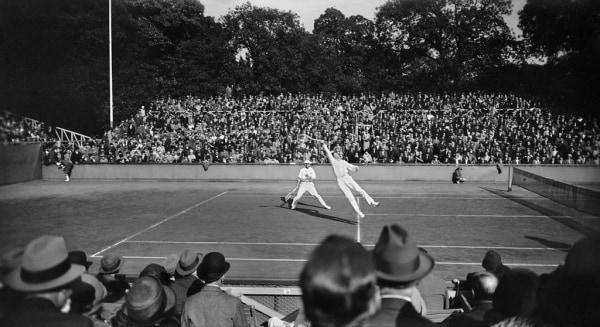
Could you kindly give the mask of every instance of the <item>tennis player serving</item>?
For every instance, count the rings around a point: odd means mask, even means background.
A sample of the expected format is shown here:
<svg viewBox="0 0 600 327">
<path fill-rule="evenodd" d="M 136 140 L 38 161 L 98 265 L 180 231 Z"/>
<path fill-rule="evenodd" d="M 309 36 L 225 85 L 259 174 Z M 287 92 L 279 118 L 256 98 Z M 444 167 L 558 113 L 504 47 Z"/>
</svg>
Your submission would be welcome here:
<svg viewBox="0 0 600 327">
<path fill-rule="evenodd" d="M 358 171 L 359 167 L 351 164 L 341 158 L 341 155 L 337 152 L 332 154 L 325 141 L 320 141 L 332 166 L 334 173 L 336 176 L 338 185 L 360 218 L 364 218 L 365 216 L 360 209 L 356 200 L 351 190 L 357 191 L 366 200 L 368 204 L 374 207 L 379 206 L 379 202 L 374 201 L 366 192 L 365 190 L 361 188 L 349 174 L 350 171 Z"/>
</svg>

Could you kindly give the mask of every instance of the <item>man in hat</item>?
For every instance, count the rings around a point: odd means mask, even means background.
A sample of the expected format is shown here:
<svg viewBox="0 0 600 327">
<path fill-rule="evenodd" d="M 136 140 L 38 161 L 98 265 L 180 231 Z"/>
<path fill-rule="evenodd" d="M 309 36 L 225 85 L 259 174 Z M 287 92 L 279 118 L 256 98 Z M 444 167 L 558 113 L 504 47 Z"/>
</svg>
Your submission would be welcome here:
<svg viewBox="0 0 600 327">
<path fill-rule="evenodd" d="M 456 184 L 464 183 L 466 179 L 462 177 L 462 169 L 461 167 L 457 167 L 454 171 L 452 175 L 452 182 Z"/>
<path fill-rule="evenodd" d="M 406 230 L 397 224 L 385 225 L 372 253 L 372 257 L 381 294 L 381 308 L 369 319 L 369 326 L 437 326 L 416 311 L 412 301 L 414 293 L 418 291 L 416 287 L 417 282 L 431 272 L 434 266 L 434 259 L 416 245 Z"/>
<path fill-rule="evenodd" d="M 230 263 L 226 261 L 222 253 L 218 252 L 210 252 L 204 256 L 198 270 L 198 277 L 206 283 L 200 292 L 191 296 L 186 300 L 181 317 L 181 327 L 194 327 L 207 326 L 218 327 L 222 326 L 245 327 L 249 326 L 243 307 L 243 305 L 239 298 L 228 294 L 221 289 L 224 276 L 230 268 Z"/>
<path fill-rule="evenodd" d="M 357 214 L 359 218 L 363 218 L 366 216 L 362 212 L 351 190 L 353 190 L 359 193 L 366 200 L 368 204 L 374 207 L 379 206 L 379 202 L 377 202 L 363 189 L 358 184 L 349 174 L 350 171 L 358 171 L 358 166 L 353 165 L 342 159 L 342 158 L 339 152 L 332 153 L 328 147 L 325 141 L 321 141 L 322 146 L 332 167 L 337 180 L 338 185 L 348 200 Z"/>
<path fill-rule="evenodd" d="M 313 182 L 316 178 L 316 174 L 314 170 L 311 166 L 312 162 L 309 160 L 304 160 L 304 167 L 300 171 L 298 175 L 297 186 L 298 191 L 296 196 L 293 200 L 291 205 L 291 209 L 294 210 L 297 203 L 303 195 L 307 191 L 317 199 L 323 207 L 329 210 L 332 208 L 327 205 L 323 199 L 318 193 L 315 187 Z"/>
<path fill-rule="evenodd" d="M 176 304 L 175 311 L 177 315 L 181 315 L 184 304 L 188 296 L 188 292 L 191 287 L 201 282 L 194 274 L 201 262 L 203 255 L 200 253 L 195 252 L 189 249 L 185 249 L 179 256 L 179 262 L 175 271 L 175 280 L 171 285 L 176 297 Z"/>
<path fill-rule="evenodd" d="M 7 285 L 16 291 L 24 293 L 24 299 L 14 311 L 7 322 L 7 326 L 14 327 L 41 326 L 61 326 L 72 327 L 79 326 L 92 327 L 93 325 L 90 319 L 79 314 L 64 313 L 60 310 L 68 311 L 69 300 L 72 293 L 71 284 L 80 280 L 86 267 L 70 263 L 64 239 L 58 236 L 43 235 L 33 240 L 25 247 L 21 263 L 7 276 L 6 281 Z"/>
</svg>

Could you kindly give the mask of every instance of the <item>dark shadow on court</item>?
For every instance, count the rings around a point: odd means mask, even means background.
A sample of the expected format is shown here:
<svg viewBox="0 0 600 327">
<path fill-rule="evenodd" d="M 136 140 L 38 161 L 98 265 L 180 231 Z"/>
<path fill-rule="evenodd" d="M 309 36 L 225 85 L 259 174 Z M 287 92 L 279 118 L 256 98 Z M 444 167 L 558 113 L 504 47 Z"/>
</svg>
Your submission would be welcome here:
<svg viewBox="0 0 600 327">
<path fill-rule="evenodd" d="M 539 237 L 526 235 L 525 238 L 531 240 L 535 241 L 549 248 L 551 248 L 559 250 L 564 252 L 568 252 L 571 247 L 571 244 L 549 240 L 544 239 Z"/>
<path fill-rule="evenodd" d="M 301 212 L 315 217 L 320 218 L 327 219 L 352 225 L 356 225 L 357 223 L 356 221 L 350 220 L 345 219 L 325 214 L 324 214 L 319 211 L 315 209 L 305 208 L 306 207 L 310 207 L 320 208 L 322 207 L 313 205 L 307 204 L 305 204 L 299 201 L 296 207 L 295 211 Z M 302 207 L 299 207 L 300 204 L 302 204 Z M 328 210 L 323 208 L 322 208 L 322 210 Z"/>
<path fill-rule="evenodd" d="M 481 187 L 482 189 L 494 194 L 522 205 L 538 212 L 584 235 L 589 236 L 599 231 L 592 227 L 587 225 L 582 224 L 569 217 L 565 217 L 565 215 L 561 213 L 545 207 L 539 205 L 525 199 L 516 197 L 511 195 L 504 191 L 499 190 L 485 187 Z"/>
</svg>

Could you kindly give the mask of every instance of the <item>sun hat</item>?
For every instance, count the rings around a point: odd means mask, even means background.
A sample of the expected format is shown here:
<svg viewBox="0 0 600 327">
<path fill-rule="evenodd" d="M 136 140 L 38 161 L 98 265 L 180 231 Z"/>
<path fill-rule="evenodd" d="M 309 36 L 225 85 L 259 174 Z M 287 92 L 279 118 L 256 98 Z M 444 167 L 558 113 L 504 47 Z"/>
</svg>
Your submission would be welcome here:
<svg viewBox="0 0 600 327">
<path fill-rule="evenodd" d="M 81 281 L 74 283 L 72 288 L 71 303 L 71 309 L 79 313 L 96 313 L 102 306 L 102 300 L 106 297 L 107 291 L 104 285 L 95 277 L 86 273 L 81 276 Z"/>
<path fill-rule="evenodd" d="M 100 268 L 99 273 L 106 274 L 110 274 L 118 272 L 121 267 L 123 263 L 123 261 L 120 256 L 112 254 L 108 254 L 104 256 L 103 256 L 100 263 L 101 263 L 101 267 Z"/>
<path fill-rule="evenodd" d="M 198 277 L 206 283 L 214 282 L 222 277 L 230 268 L 230 263 L 226 261 L 224 255 L 219 252 L 209 252 L 203 259 L 199 267 L 198 272 Z"/>
<path fill-rule="evenodd" d="M 88 261 L 87 256 L 85 252 L 78 250 L 74 250 L 76 251 L 71 251 L 68 253 L 69 259 L 73 264 L 78 264 L 84 266 L 87 270 L 92 264 L 92 262 Z"/>
<path fill-rule="evenodd" d="M 167 257 L 163 263 L 163 266 L 168 274 L 171 276 L 173 276 L 177 267 L 179 263 L 180 258 L 178 254 L 172 254 Z"/>
<path fill-rule="evenodd" d="M 43 235 L 31 241 L 25 248 L 20 265 L 11 271 L 5 281 L 12 288 L 18 291 L 31 292 L 52 290 L 66 285 L 72 282 L 78 278 L 83 274 L 85 267 L 77 264 L 72 264 L 69 259 L 64 238 L 59 236 Z"/>
<path fill-rule="evenodd" d="M 202 258 L 202 253 L 198 253 L 194 252 L 189 249 L 185 249 L 180 255 L 179 262 L 176 271 L 179 275 L 184 276 L 191 274 L 196 271 L 199 265 Z"/>
<path fill-rule="evenodd" d="M 385 225 L 372 253 L 377 277 L 383 280 L 394 282 L 411 282 L 419 280 L 428 274 L 434 268 L 434 259 L 416 245 L 406 230 L 397 224 Z"/>
<path fill-rule="evenodd" d="M 124 312 L 134 324 L 150 324 L 156 322 L 175 306 L 176 301 L 174 292 L 169 288 L 163 285 L 155 278 L 148 276 L 143 276 L 134 281 L 130 289 L 125 296 Z"/>
</svg>

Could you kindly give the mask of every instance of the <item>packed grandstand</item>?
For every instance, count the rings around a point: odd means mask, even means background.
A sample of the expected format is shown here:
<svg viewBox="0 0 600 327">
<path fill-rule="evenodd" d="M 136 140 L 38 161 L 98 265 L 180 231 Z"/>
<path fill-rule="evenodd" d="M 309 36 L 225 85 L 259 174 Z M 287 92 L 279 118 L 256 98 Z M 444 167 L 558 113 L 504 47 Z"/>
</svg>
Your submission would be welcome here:
<svg viewBox="0 0 600 327">
<path fill-rule="evenodd" d="M 536 102 L 509 94 L 463 93 L 451 94 L 391 94 L 377 96 L 328 96 L 301 94 L 295 95 L 230 97 L 224 96 L 201 98 L 190 96 L 181 99 L 161 98 L 141 108 L 137 114 L 119 122 L 101 137 L 79 144 L 66 142 L 57 138 L 52 128 L 42 124 L 31 124 L 25 119 L 9 113 L 3 113 L 0 138 L 5 142 L 32 141 L 45 142 L 46 165 L 66 158 L 74 163 L 263 163 L 294 163 L 310 160 L 317 163 L 323 161 L 322 149 L 314 142 L 303 142 L 296 137 L 301 133 L 327 141 L 351 163 L 411 164 L 428 163 L 491 164 L 499 163 L 522 164 L 600 164 L 600 131 L 597 118 L 560 113 L 540 107 Z"/>
</svg>

